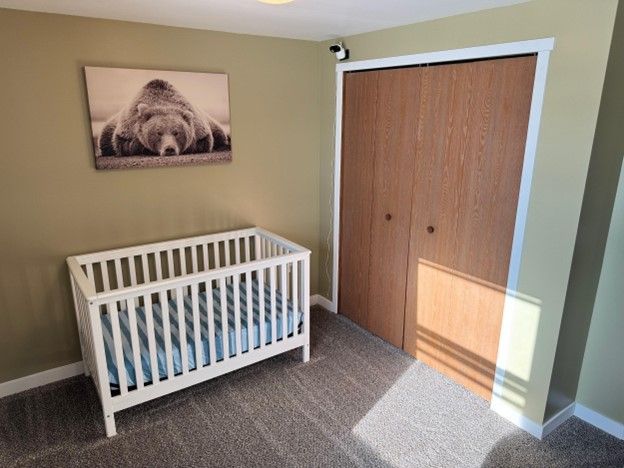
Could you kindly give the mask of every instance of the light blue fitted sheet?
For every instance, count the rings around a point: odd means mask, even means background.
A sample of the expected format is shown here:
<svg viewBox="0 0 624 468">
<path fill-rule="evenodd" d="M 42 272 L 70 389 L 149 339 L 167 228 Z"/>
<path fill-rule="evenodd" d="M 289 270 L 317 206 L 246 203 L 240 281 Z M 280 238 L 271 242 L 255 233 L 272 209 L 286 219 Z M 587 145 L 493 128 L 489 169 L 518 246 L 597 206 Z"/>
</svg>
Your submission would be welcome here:
<svg viewBox="0 0 624 468">
<path fill-rule="evenodd" d="M 123 345 L 124 363 L 128 387 L 136 386 L 136 378 L 127 308 L 118 313 Z M 115 356 L 113 335 L 110 316 L 104 313 L 101 317 L 109 379 L 112 389 L 118 388 L 119 379 Z M 167 368 L 163 324 L 163 312 L 159 303 L 152 306 L 157 352 L 158 368 L 160 379 L 167 378 Z M 136 307 L 136 313 L 144 384 L 149 384 L 152 380 L 144 307 Z M 169 311 L 174 374 L 182 373 L 182 358 L 180 347 L 177 307 L 176 301 L 172 299 L 169 303 Z M 190 296 L 184 295 L 188 365 L 189 369 L 195 369 L 195 346 L 193 328 L 192 301 Z M 202 352 L 202 367 L 212 362 L 212 358 L 209 354 L 209 343 L 208 339 L 206 293 L 199 293 L 199 305 Z M 223 333 L 221 319 L 220 289 L 216 287 L 213 291 L 215 346 L 216 361 L 223 359 Z M 234 307 L 233 284 L 225 286 L 227 290 L 228 340 L 229 355 L 234 356 L 236 352 L 236 334 L 234 318 Z M 249 349 L 247 327 L 247 308 L 246 283 L 240 282 L 241 325 L 241 351 L 246 353 Z M 260 320 L 258 285 L 257 281 L 252 281 L 253 309 L 253 348 L 260 347 Z M 272 341 L 272 333 L 270 295 L 270 288 L 266 284 L 264 293 L 265 301 L 265 336 L 267 345 Z M 282 339 L 283 331 L 282 298 L 280 292 L 276 290 L 276 333 L 278 341 Z M 287 335 L 293 334 L 293 304 L 287 300 Z M 300 310 L 296 314 L 298 327 L 301 323 L 302 314 Z"/>
</svg>

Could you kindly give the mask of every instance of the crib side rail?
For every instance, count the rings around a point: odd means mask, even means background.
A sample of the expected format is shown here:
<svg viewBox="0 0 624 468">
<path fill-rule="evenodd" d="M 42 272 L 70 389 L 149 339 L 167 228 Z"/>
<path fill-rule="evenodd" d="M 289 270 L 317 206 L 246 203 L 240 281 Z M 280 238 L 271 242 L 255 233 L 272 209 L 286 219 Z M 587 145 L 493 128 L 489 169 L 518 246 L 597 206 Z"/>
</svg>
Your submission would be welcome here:
<svg viewBox="0 0 624 468">
<path fill-rule="evenodd" d="M 91 284 L 97 293 L 102 293 L 197 274 L 263 259 L 267 259 L 288 254 L 309 252 L 308 250 L 279 236 L 259 228 L 252 228 L 242 230 L 165 242 L 72 257 L 74 275 L 87 283 Z M 88 296 L 93 291 L 91 287 Z"/>
<path fill-rule="evenodd" d="M 117 385 L 121 399 L 149 385 L 145 390 L 156 395 L 158 386 L 169 385 L 175 380 L 194 379 L 193 375 L 225 368 L 236 368 L 235 358 L 247 359 L 256 352 L 269 354 L 275 350 L 285 351 L 300 346 L 304 347 L 304 357 L 309 354 L 309 252 L 301 252 L 258 261 L 186 277 L 99 295 L 93 302 L 96 320 L 100 320 L 101 314 L 107 314 L 100 331 L 108 344 L 109 358 L 114 364 Z M 174 361 L 174 347 L 183 352 L 177 351 L 178 360 Z"/>
<path fill-rule="evenodd" d="M 306 248 L 276 234 L 266 230 L 262 228 L 256 227 L 255 230 L 256 234 L 262 239 L 266 239 L 269 243 L 281 249 L 282 253 L 296 253 L 309 252 L 309 249 Z"/>
<path fill-rule="evenodd" d="M 81 264 L 92 263 L 131 256 L 137 256 L 146 253 L 152 253 L 187 247 L 191 247 L 198 244 L 216 242 L 231 239 L 239 238 L 255 234 L 257 228 L 247 228 L 244 229 L 212 234 L 153 243 L 121 248 L 86 254 L 76 256 L 77 261 Z"/>
<path fill-rule="evenodd" d="M 79 288 L 82 293 L 87 299 L 95 297 L 96 293 L 95 286 L 90 280 L 85 273 L 75 257 L 68 257 L 66 261 L 70 274 L 70 276 L 75 283 L 75 287 Z"/>
</svg>

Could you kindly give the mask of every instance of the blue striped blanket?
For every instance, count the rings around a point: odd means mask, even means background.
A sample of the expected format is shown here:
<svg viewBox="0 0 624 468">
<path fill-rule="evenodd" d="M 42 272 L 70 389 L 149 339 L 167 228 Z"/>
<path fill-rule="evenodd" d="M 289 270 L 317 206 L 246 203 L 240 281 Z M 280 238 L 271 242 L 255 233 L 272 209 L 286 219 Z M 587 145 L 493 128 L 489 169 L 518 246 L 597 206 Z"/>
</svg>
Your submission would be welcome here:
<svg viewBox="0 0 624 468">
<path fill-rule="evenodd" d="M 122 339 L 124 360 L 127 383 L 129 387 L 136 386 L 136 378 L 128 312 L 126 308 L 118 313 Z M 119 384 L 118 371 L 115 357 L 113 333 L 109 314 L 102 314 L 101 318 L 108 371 L 111 388 L 117 389 Z M 145 312 L 144 307 L 137 307 L 136 311 L 141 363 L 144 382 L 149 384 L 152 380 Z M 152 306 L 157 352 L 157 360 L 160 379 L 167 378 L 167 365 L 163 325 L 163 312 L 159 303 Z M 177 304 L 172 298 L 169 302 L 170 327 L 174 375 L 183 371 L 178 321 Z M 188 368 L 195 369 L 195 345 L 193 329 L 192 301 L 190 296 L 184 295 Z M 212 360 L 209 351 L 206 293 L 199 293 L 199 304 L 202 353 L 202 366 L 208 365 Z M 216 361 L 223 359 L 223 334 L 221 314 L 220 289 L 216 287 L 213 292 L 215 347 Z M 228 341 L 229 355 L 233 357 L 236 353 L 236 332 L 235 327 L 233 285 L 226 285 L 227 291 Z M 246 283 L 240 282 L 241 335 L 241 351 L 246 353 L 249 349 L 247 327 L 247 308 Z M 256 280 L 252 284 L 253 306 L 253 348 L 260 347 L 260 320 L 258 285 Z M 272 341 L 272 332 L 270 294 L 269 286 L 265 286 L 265 336 L 267 345 Z M 282 338 L 283 328 L 282 298 L 280 292 L 276 290 L 276 334 L 278 340 Z M 287 335 L 293 334 L 293 309 L 291 301 L 287 301 Z M 297 314 L 297 326 L 301 325 L 302 315 L 300 309 Z"/>
</svg>

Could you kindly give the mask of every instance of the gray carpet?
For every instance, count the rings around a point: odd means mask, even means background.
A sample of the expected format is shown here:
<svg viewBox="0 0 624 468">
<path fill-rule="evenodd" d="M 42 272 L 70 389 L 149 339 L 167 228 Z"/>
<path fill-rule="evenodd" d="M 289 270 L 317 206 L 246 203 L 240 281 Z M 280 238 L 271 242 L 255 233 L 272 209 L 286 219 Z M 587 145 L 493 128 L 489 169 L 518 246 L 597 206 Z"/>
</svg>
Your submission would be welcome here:
<svg viewBox="0 0 624 468">
<path fill-rule="evenodd" d="M 482 466 L 527 467 L 624 466 L 624 443 L 573 417 L 543 441 L 535 440 L 487 409 L 487 403 L 393 347 L 368 334 L 344 318 L 316 309 L 312 315 L 312 360 L 302 365 L 299 352 L 290 353 L 117 414 L 118 437 L 105 439 L 100 407 L 92 383 L 84 377 L 77 377 L 0 400 L 0 466 L 319 466 L 430 466 L 441 467 Z"/>
</svg>

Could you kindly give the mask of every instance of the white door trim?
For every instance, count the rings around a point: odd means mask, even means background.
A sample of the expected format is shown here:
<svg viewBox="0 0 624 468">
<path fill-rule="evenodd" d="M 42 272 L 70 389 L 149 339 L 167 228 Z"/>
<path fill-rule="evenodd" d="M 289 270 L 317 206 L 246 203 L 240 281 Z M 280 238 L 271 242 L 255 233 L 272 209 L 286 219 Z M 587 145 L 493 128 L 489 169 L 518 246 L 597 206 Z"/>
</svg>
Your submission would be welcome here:
<svg viewBox="0 0 624 468">
<path fill-rule="evenodd" d="M 554 47 L 554 38 L 531 40 L 401 56 L 342 63 L 336 65 L 336 97 L 333 214 L 333 242 L 332 289 L 331 310 L 338 313 L 340 214 L 341 151 L 342 137 L 343 92 L 343 74 L 349 71 L 379 69 L 393 67 L 499 57 L 536 53 L 537 59 L 527 136 L 512 246 L 506 297 L 503 316 L 492 399 L 492 407 L 498 407 L 502 396 L 508 359 L 511 349 L 512 323 L 512 303 L 516 293 L 521 262 L 522 252 L 540 124 L 550 53 Z"/>
</svg>

